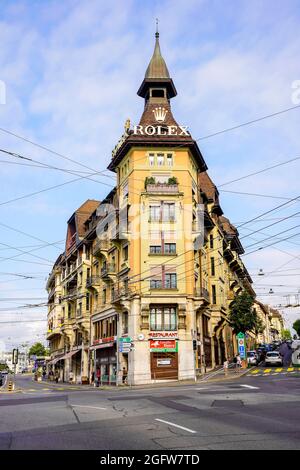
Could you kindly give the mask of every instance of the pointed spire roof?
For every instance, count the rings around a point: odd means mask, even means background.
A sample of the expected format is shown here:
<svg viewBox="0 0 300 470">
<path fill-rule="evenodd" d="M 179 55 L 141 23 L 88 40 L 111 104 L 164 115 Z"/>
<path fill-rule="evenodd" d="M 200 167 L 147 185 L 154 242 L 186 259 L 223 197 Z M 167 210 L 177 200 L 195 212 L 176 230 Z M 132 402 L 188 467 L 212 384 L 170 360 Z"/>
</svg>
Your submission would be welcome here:
<svg viewBox="0 0 300 470">
<path fill-rule="evenodd" d="M 159 33 L 160 32 L 156 31 L 155 36 L 155 46 L 153 54 L 146 71 L 144 79 L 137 93 L 140 97 L 146 98 L 150 88 L 166 88 L 168 94 L 168 98 L 172 98 L 177 95 L 177 92 L 172 79 L 170 76 L 166 63 L 161 53 L 159 39 Z"/>
<path fill-rule="evenodd" d="M 165 78 L 170 79 L 170 77 L 169 72 L 164 59 L 163 58 L 161 54 L 160 46 L 159 41 L 159 32 L 157 31 L 155 35 L 155 39 L 156 37 L 154 52 L 147 69 L 145 74 L 145 78 L 148 79 L 163 79 Z"/>
</svg>

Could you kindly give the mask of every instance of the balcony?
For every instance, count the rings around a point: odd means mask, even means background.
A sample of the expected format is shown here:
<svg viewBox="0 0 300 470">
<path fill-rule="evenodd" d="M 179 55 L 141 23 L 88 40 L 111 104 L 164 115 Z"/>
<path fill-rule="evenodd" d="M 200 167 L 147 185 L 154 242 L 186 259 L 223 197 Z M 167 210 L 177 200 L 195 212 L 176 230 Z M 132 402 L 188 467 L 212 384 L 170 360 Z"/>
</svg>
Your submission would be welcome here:
<svg viewBox="0 0 300 470">
<path fill-rule="evenodd" d="M 120 301 L 122 298 L 126 298 L 130 297 L 133 293 L 133 292 L 131 289 L 127 288 L 119 288 L 121 289 L 116 289 L 112 292 L 111 301 L 112 303 L 116 303 Z"/>
<path fill-rule="evenodd" d="M 194 289 L 194 297 L 201 298 L 205 299 L 208 303 L 210 300 L 209 291 L 205 288 L 197 287 L 195 288 Z"/>
<path fill-rule="evenodd" d="M 109 240 L 105 239 L 101 239 L 97 240 L 96 244 L 95 244 L 93 252 L 94 256 L 98 256 L 102 254 L 107 252 L 109 248 Z"/>
<path fill-rule="evenodd" d="M 56 287 L 52 288 L 48 295 L 48 301 L 50 301 L 50 299 L 54 296 L 55 292 L 55 288 Z"/>
<path fill-rule="evenodd" d="M 107 277 L 111 275 L 115 275 L 116 273 L 116 264 L 114 263 L 108 263 L 102 267 L 101 270 L 101 277 Z"/>
<path fill-rule="evenodd" d="M 86 288 L 89 289 L 94 287 L 95 286 L 99 286 L 100 284 L 100 276 L 91 276 L 87 278 L 86 283 Z"/>
<path fill-rule="evenodd" d="M 146 192 L 150 193 L 169 194 L 175 194 L 179 193 L 179 187 L 177 183 L 176 184 L 160 183 L 149 183 L 147 184 L 146 185 Z"/>
</svg>

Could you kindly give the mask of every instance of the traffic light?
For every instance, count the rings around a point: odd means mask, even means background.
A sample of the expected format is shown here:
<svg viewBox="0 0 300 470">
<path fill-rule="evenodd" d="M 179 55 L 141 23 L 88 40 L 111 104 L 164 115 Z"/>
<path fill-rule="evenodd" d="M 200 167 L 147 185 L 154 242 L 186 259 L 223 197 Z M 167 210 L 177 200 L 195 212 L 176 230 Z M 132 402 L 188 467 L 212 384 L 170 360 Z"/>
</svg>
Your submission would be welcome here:
<svg viewBox="0 0 300 470">
<path fill-rule="evenodd" d="M 196 351 L 197 349 L 197 340 L 193 340 L 193 350 Z"/>
</svg>

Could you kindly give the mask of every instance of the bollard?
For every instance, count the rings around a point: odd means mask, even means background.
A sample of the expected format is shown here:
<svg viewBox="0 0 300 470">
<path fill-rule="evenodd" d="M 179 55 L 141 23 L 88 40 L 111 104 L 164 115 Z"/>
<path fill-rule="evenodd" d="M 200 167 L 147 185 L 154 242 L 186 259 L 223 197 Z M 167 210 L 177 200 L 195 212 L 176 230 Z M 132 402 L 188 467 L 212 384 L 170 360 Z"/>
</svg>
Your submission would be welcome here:
<svg viewBox="0 0 300 470">
<path fill-rule="evenodd" d="M 14 383 L 11 381 L 9 381 L 8 384 L 8 391 L 10 392 L 14 390 Z"/>
</svg>

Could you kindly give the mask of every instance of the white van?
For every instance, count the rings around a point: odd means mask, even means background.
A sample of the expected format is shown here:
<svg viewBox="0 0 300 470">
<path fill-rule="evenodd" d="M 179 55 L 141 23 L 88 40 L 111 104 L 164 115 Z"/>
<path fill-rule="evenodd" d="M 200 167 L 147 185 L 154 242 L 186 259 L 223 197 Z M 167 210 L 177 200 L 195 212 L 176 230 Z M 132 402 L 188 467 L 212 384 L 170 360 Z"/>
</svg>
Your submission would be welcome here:
<svg viewBox="0 0 300 470">
<path fill-rule="evenodd" d="M 300 367 L 300 340 L 294 340 L 291 345 L 293 351 L 292 356 L 292 365 Z"/>
</svg>

